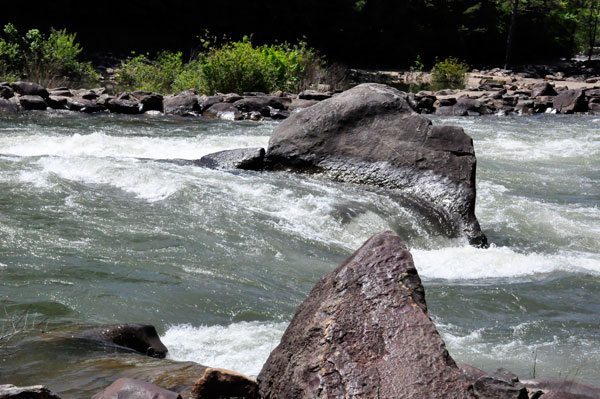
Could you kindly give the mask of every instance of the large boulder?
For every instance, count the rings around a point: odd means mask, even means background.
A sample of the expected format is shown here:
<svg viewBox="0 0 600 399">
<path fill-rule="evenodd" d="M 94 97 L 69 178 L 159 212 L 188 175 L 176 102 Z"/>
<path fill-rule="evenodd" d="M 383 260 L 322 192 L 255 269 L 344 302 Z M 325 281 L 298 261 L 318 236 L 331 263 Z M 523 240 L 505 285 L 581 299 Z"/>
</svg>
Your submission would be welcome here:
<svg viewBox="0 0 600 399">
<path fill-rule="evenodd" d="M 112 325 L 81 331 L 72 335 L 73 338 L 88 340 L 98 342 L 102 344 L 113 344 L 121 347 L 128 348 L 140 353 L 153 357 L 164 358 L 168 350 L 161 341 L 154 326 L 134 323 L 122 324 Z"/>
<path fill-rule="evenodd" d="M 9 384 L 0 385 L 0 399 L 61 399 L 54 394 L 47 388 L 45 386 L 39 385 L 23 387 L 19 387 Z"/>
<path fill-rule="evenodd" d="M 35 95 L 24 95 L 19 97 L 19 101 L 22 108 L 26 110 L 46 110 L 47 106 L 46 102 L 44 100 L 41 96 Z"/>
<path fill-rule="evenodd" d="M 448 353 L 442 340 L 428 314 L 424 290 L 410 254 L 400 238 L 390 233 L 381 233 L 373 236 L 345 262 L 319 281 L 299 308 L 277 347 L 273 350 L 258 376 L 259 396 L 264 399 L 279 398 L 445 398 L 467 399 L 473 398 L 471 386 Z"/>
<path fill-rule="evenodd" d="M 91 398 L 94 399 L 140 399 L 144 398 L 151 399 L 181 399 L 180 394 L 162 388 L 156 385 L 143 381 L 127 378 L 119 379 L 109 386 L 103 391 L 98 393 Z"/>
<path fill-rule="evenodd" d="M 276 128 L 271 137 L 265 160 L 266 168 L 320 173 L 334 180 L 378 186 L 391 189 L 408 199 L 421 205 L 440 222 L 451 236 L 465 235 L 473 245 L 486 246 L 487 241 L 474 214 L 476 197 L 475 186 L 476 160 L 472 140 L 460 127 L 442 126 L 433 126 L 430 120 L 416 113 L 409 103 L 407 94 L 385 85 L 371 83 L 361 85 L 293 114 Z"/>
</svg>

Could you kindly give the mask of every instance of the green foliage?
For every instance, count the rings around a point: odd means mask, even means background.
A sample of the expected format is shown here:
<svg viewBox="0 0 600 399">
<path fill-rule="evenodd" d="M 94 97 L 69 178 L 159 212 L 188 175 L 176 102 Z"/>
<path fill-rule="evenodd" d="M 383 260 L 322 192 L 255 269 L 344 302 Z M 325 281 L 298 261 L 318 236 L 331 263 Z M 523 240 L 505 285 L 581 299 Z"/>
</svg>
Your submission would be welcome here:
<svg viewBox="0 0 600 399">
<path fill-rule="evenodd" d="M 135 55 L 122 62 L 121 68 L 116 75 L 117 82 L 122 85 L 133 88 L 137 90 L 145 90 L 164 93 L 170 92 L 174 81 L 183 72 L 182 52 L 175 52 L 163 51 L 157 55 L 156 60 L 151 60 L 148 54 Z"/>
<path fill-rule="evenodd" d="M 436 62 L 431 72 L 432 76 L 432 83 L 439 87 L 439 85 L 446 87 L 456 88 L 464 85 L 465 75 L 469 69 L 469 65 L 464 62 L 458 60 L 458 58 L 453 57 L 449 57 L 441 61 L 436 61 Z"/>
<path fill-rule="evenodd" d="M 135 89 L 141 89 L 168 93 L 192 88 L 204 94 L 257 91 L 270 92 L 277 90 L 297 90 L 305 85 L 308 72 L 315 68 L 321 68 L 323 62 L 307 44 L 301 41 L 296 45 L 285 44 L 254 46 L 249 37 L 245 37 L 240 41 L 228 41 L 220 46 L 214 45 L 215 38 L 202 38 L 201 42 L 205 51 L 186 64 L 182 62 L 182 53 L 161 52 L 153 61 L 146 55 L 134 56 L 125 61 L 117 75 L 118 84 Z"/>
<path fill-rule="evenodd" d="M 47 86 L 68 81 L 75 83 L 80 83 L 88 81 L 97 81 L 100 76 L 93 69 L 90 63 L 81 62 L 77 59 L 82 50 L 80 46 L 76 41 L 76 34 L 70 34 L 63 30 L 56 30 L 52 28 L 48 36 L 43 35 L 38 29 L 31 29 L 21 38 L 13 24 L 8 23 L 4 28 L 3 34 L 0 38 L 0 79 L 15 80 L 19 78 L 24 78 L 41 83 Z"/>
<path fill-rule="evenodd" d="M 422 72 L 424 69 L 424 65 L 421 59 L 420 55 L 417 55 L 415 60 L 413 64 L 410 68 L 411 71 L 416 72 Z"/>
</svg>

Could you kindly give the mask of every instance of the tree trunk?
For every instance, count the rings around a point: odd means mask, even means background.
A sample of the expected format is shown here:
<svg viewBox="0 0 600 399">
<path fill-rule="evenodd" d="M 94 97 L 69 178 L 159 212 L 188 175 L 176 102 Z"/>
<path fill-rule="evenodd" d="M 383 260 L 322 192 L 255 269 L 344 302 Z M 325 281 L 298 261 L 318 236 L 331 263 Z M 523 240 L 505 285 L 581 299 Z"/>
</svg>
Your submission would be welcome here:
<svg viewBox="0 0 600 399">
<path fill-rule="evenodd" d="M 504 69 L 508 69 L 508 67 L 511 55 L 513 44 L 513 39 L 519 3 L 520 0 L 513 0 L 513 5 L 511 19 L 508 32 L 506 52 L 505 55 L 505 62 Z"/>
</svg>

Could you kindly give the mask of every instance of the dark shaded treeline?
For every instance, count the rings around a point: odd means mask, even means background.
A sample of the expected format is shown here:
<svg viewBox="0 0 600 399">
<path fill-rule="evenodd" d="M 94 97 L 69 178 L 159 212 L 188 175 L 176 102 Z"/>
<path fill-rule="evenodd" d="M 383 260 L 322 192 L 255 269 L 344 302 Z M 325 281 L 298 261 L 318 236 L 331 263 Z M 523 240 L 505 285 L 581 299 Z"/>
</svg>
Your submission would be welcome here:
<svg viewBox="0 0 600 399">
<path fill-rule="evenodd" d="M 304 36 L 309 44 L 328 56 L 328 60 L 342 62 L 353 66 L 402 68 L 410 66 L 419 54 L 428 67 L 436 57 L 457 56 L 476 66 L 495 66 L 503 64 L 508 22 L 510 18 L 510 7 L 501 7 L 499 0 L 290 0 L 283 2 L 268 0 L 242 1 L 234 0 L 204 1 L 169 0 L 110 0 L 94 3 L 82 2 L 78 0 L 58 0 L 41 2 L 24 2 L 2 1 L 0 23 L 13 22 L 22 33 L 31 28 L 46 30 L 53 27 L 75 32 L 84 49 L 89 52 L 112 52 L 118 55 L 126 55 L 131 51 L 181 50 L 187 52 L 198 46 L 197 36 L 208 30 L 213 34 L 238 39 L 247 34 L 253 34 L 255 43 L 270 43 L 274 41 L 293 41 Z M 514 62 L 529 62 L 553 59 L 569 55 L 574 49 L 573 26 L 563 22 L 550 1 L 542 1 L 537 6 L 524 9 L 517 20 L 513 58 Z"/>
</svg>

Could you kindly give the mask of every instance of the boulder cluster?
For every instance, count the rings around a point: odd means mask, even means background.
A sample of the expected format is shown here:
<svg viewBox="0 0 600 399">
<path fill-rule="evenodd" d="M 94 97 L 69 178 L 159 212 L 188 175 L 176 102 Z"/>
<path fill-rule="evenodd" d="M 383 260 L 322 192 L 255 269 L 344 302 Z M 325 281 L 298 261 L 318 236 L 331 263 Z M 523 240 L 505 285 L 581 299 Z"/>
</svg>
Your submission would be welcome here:
<svg viewBox="0 0 600 399">
<path fill-rule="evenodd" d="M 49 89 L 33 82 L 18 81 L 11 84 L 4 82 L 0 83 L 0 112 L 17 112 L 23 110 L 44 110 L 48 109 L 65 110 L 88 113 L 106 112 L 124 114 L 160 113 L 187 116 L 200 116 L 230 120 L 257 120 L 270 119 L 277 120 L 287 118 L 293 110 L 310 106 L 321 100 L 331 97 L 330 94 L 307 90 L 297 95 L 281 92 L 269 94 L 254 92 L 239 94 L 234 93 L 205 96 L 199 95 L 193 90 L 187 90 L 175 95 L 164 96 L 158 93 L 143 91 L 124 92 L 116 95 L 108 94 L 105 88 L 85 89 L 71 89 L 63 87 Z"/>
<path fill-rule="evenodd" d="M 436 92 L 422 91 L 413 95 L 416 107 L 420 113 L 450 116 L 474 116 L 495 114 L 499 115 L 518 114 L 557 113 L 565 114 L 580 113 L 586 113 L 595 114 L 600 113 L 600 88 L 587 88 L 569 89 L 565 86 L 557 87 L 549 82 L 512 82 L 508 79 L 497 78 L 493 79 L 486 78 L 481 80 L 480 86 L 467 91 L 449 90 L 444 90 Z"/>
</svg>

